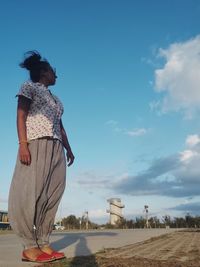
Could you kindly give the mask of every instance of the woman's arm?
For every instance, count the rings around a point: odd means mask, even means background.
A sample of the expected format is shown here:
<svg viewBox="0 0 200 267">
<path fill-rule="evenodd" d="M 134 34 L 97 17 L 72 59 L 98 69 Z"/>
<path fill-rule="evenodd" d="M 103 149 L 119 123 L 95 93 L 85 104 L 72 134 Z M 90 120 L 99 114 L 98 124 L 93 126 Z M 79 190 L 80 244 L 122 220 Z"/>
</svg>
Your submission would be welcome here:
<svg viewBox="0 0 200 267">
<path fill-rule="evenodd" d="M 19 142 L 19 155 L 21 163 L 26 165 L 30 165 L 31 161 L 31 157 L 30 152 L 28 148 L 27 134 L 26 131 L 26 121 L 27 117 L 31 102 L 32 101 L 23 96 L 19 96 L 18 98 L 17 115 L 17 127 Z"/>
<path fill-rule="evenodd" d="M 70 145 L 68 141 L 67 135 L 62 123 L 62 120 L 60 120 L 61 133 L 62 137 L 62 141 L 63 145 L 67 151 L 67 158 L 68 166 L 72 165 L 74 161 L 74 157 L 75 158 L 72 152 Z"/>
</svg>

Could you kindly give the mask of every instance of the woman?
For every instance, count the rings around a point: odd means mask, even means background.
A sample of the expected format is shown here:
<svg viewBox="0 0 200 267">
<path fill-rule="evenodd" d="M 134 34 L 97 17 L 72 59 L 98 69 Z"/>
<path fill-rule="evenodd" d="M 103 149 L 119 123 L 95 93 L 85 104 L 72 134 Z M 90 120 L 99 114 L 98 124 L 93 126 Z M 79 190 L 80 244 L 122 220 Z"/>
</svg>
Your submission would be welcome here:
<svg viewBox="0 0 200 267">
<path fill-rule="evenodd" d="M 20 66 L 30 71 L 30 81 L 25 82 L 22 86 L 18 94 L 17 121 L 17 126 L 19 142 L 19 150 L 15 169 L 10 189 L 8 213 L 11 227 L 20 238 L 24 247 L 22 258 L 23 261 L 41 262 L 47 262 L 66 257 L 63 253 L 55 251 L 49 246 L 49 237 L 52 231 L 56 212 L 65 188 L 66 178 L 66 161 L 64 153 L 64 147 L 67 152 L 67 162 L 69 167 L 74 162 L 74 156 L 70 147 L 66 133 L 62 123 L 61 118 L 63 111 L 63 106 L 59 99 L 51 93 L 48 87 L 54 85 L 57 77 L 55 72 L 48 61 L 42 59 L 39 53 L 35 51 L 27 52 L 27 56 Z"/>
</svg>

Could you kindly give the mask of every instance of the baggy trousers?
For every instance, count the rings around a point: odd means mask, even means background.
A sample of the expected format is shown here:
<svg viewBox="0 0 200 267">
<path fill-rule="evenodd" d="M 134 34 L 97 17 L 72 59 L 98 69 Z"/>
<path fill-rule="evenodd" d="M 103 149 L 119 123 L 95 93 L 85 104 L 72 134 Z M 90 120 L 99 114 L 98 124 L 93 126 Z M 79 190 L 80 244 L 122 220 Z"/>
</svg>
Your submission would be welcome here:
<svg viewBox="0 0 200 267">
<path fill-rule="evenodd" d="M 65 188 L 66 182 L 66 160 L 62 143 L 56 139 L 43 139 L 32 140 L 29 145 L 29 149 L 31 154 L 31 164 L 27 166 L 21 163 L 18 155 L 13 177 L 10 188 L 9 196 L 8 213 L 10 223 L 12 228 L 21 240 L 24 247 L 24 249 L 39 246 L 49 245 L 49 237 L 52 231 L 56 212 Z"/>
</svg>

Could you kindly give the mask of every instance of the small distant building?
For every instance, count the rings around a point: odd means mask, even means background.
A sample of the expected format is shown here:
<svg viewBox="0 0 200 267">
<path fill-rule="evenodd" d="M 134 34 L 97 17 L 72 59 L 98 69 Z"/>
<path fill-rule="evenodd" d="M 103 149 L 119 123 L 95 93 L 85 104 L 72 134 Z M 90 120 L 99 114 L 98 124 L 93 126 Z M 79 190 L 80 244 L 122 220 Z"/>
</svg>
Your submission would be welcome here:
<svg viewBox="0 0 200 267">
<path fill-rule="evenodd" d="M 113 198 L 106 200 L 108 201 L 110 205 L 110 209 L 107 210 L 108 213 L 110 213 L 110 224 L 115 225 L 118 220 L 122 218 L 123 218 L 122 211 L 122 209 L 126 206 L 121 203 L 121 199 L 119 198 Z"/>
<path fill-rule="evenodd" d="M 8 213 L 9 212 L 0 210 L 0 229 L 10 229 L 10 224 L 8 218 Z"/>
</svg>

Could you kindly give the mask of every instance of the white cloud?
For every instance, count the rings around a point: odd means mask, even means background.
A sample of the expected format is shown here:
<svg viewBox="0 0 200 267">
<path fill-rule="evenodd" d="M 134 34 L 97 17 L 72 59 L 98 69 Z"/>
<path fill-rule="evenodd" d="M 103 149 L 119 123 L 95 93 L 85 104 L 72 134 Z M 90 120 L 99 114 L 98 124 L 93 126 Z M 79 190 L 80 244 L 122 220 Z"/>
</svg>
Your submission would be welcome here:
<svg viewBox="0 0 200 267">
<path fill-rule="evenodd" d="M 120 133 L 122 133 L 131 137 L 136 137 L 145 135 L 148 131 L 148 129 L 142 128 L 136 128 L 132 130 L 131 130 L 124 128 L 120 127 L 118 122 L 114 120 L 110 120 L 106 122 L 106 125 L 109 125 L 112 129 L 114 131 Z"/>
<path fill-rule="evenodd" d="M 200 137 L 196 134 L 192 135 L 189 135 L 186 140 L 186 145 L 191 146 L 189 147 L 193 147 L 199 143 L 200 143 Z"/>
<path fill-rule="evenodd" d="M 186 117 L 190 118 L 193 117 L 194 113 L 200 110 L 200 87 L 199 89 L 200 81 L 200 35 L 196 36 L 196 37 L 185 42 L 176 43 L 172 44 L 166 49 L 159 49 L 159 56 L 166 60 L 165 64 L 162 68 L 155 70 L 155 90 L 158 92 L 163 92 L 164 94 L 162 100 L 154 103 L 151 103 L 151 107 L 155 107 L 160 109 L 164 113 L 171 111 L 183 111 Z"/>
<path fill-rule="evenodd" d="M 141 136 L 147 133 L 147 129 L 143 128 L 139 128 L 141 129 L 135 129 L 131 131 L 126 131 L 125 133 L 130 136 L 134 137 L 135 136 Z"/>
<path fill-rule="evenodd" d="M 186 150 L 182 152 L 180 152 L 180 161 L 183 162 L 187 162 L 191 160 L 194 156 L 198 156 L 198 153 L 195 151 L 190 150 Z"/>
<path fill-rule="evenodd" d="M 96 210 L 91 210 L 87 213 L 89 214 L 89 218 L 97 219 L 107 217 L 108 215 L 108 213 L 106 213 L 106 210 L 100 209 L 94 209 Z"/>
</svg>

